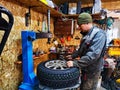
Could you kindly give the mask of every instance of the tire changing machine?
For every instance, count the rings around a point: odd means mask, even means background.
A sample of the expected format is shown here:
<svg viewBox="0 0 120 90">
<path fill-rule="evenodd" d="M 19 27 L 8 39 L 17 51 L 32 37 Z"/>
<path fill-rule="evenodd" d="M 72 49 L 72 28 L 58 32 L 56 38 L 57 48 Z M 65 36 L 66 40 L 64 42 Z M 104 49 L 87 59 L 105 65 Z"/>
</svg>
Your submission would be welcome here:
<svg viewBox="0 0 120 90">
<path fill-rule="evenodd" d="M 38 33 L 31 31 L 22 31 L 21 35 L 22 33 L 22 59 L 23 57 L 22 62 L 23 77 L 23 81 L 19 87 L 19 90 L 55 90 L 57 89 L 48 88 L 50 87 L 40 85 L 40 83 L 37 77 L 34 72 L 33 56 L 32 45 L 32 41 L 36 40 L 34 39 L 43 38 L 51 38 L 52 34 L 50 33 Z M 56 90 L 77 90 L 78 86 L 79 88 L 80 82 L 78 82 L 78 84 L 72 87 L 65 88 L 59 89 Z"/>
<path fill-rule="evenodd" d="M 34 72 L 33 56 L 32 43 L 32 41 L 36 40 L 34 39 L 48 38 L 48 44 L 50 41 L 51 36 L 52 38 L 52 34 L 50 32 L 50 11 L 48 11 L 48 33 L 41 32 L 37 33 L 33 31 L 28 30 L 24 31 L 21 32 L 22 44 L 22 64 L 23 76 L 23 80 L 20 86 L 19 85 L 19 90 L 57 90 L 55 89 L 49 88 L 50 87 L 40 85 L 40 83 L 37 77 Z M 73 87 L 63 88 L 61 89 L 57 89 L 58 90 L 74 90 L 79 87 L 79 83 Z"/>
<path fill-rule="evenodd" d="M 38 33 L 31 31 L 22 31 L 21 36 L 22 34 L 22 63 L 23 77 L 23 81 L 19 87 L 19 90 L 38 90 L 33 88 L 36 88 L 39 84 L 39 82 L 34 72 L 33 55 L 32 44 L 32 41 L 36 40 L 34 39 L 43 38 L 47 38 L 45 37 L 49 38 L 51 37 L 51 33 L 44 33 L 40 32 L 42 33 Z"/>
</svg>

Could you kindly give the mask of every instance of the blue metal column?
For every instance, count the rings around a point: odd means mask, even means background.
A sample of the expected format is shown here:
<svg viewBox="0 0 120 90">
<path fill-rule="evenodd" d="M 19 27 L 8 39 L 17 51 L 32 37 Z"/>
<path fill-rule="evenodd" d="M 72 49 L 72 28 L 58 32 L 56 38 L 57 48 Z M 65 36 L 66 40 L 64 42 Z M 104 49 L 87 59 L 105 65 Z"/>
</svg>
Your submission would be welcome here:
<svg viewBox="0 0 120 90">
<path fill-rule="evenodd" d="M 19 86 L 19 90 L 33 90 L 34 87 L 39 84 L 39 82 L 34 72 L 34 68 L 33 55 L 32 45 L 32 41 L 36 39 L 36 33 L 32 31 L 22 31 L 21 35 L 22 33 L 22 59 L 23 57 L 22 62 L 23 77 L 23 81 L 21 85 Z"/>
</svg>

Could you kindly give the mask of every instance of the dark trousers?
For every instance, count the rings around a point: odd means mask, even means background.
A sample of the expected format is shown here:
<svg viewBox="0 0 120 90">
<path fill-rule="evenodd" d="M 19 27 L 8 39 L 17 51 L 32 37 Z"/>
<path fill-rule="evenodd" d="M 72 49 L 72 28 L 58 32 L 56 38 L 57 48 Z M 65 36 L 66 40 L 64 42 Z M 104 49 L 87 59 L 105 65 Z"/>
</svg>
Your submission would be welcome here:
<svg viewBox="0 0 120 90">
<path fill-rule="evenodd" d="M 98 80 L 100 77 L 101 71 L 94 73 L 83 73 L 82 78 L 81 76 L 81 81 L 80 90 L 96 90 L 97 88 Z"/>
</svg>

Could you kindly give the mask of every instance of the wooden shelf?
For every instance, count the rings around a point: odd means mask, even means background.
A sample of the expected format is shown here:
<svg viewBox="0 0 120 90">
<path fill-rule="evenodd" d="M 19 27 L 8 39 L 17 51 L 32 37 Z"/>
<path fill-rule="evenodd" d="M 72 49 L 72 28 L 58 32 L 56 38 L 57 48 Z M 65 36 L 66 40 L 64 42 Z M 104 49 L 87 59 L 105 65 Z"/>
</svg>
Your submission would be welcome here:
<svg viewBox="0 0 120 90">
<path fill-rule="evenodd" d="M 64 15 L 64 17 L 76 19 L 78 18 L 79 14 L 71 14 L 67 15 Z M 91 14 L 92 18 L 98 20 L 102 19 L 101 18 L 101 14 L 99 13 L 95 13 L 97 14 Z"/>
<path fill-rule="evenodd" d="M 59 12 L 56 10 L 50 7 L 39 0 L 16 0 L 23 5 L 28 6 L 26 7 L 31 7 L 31 9 L 39 12 L 43 14 L 47 14 L 47 11 L 50 10 L 50 13 L 52 17 L 60 17 L 65 15 L 63 14 L 60 12 Z"/>
<path fill-rule="evenodd" d="M 46 54 L 42 54 L 38 56 L 36 56 L 32 59 L 35 61 L 36 61 L 44 57 L 47 57 L 45 55 L 49 54 L 48 53 Z M 22 60 L 19 60 L 14 63 L 16 64 L 22 64 Z"/>
<path fill-rule="evenodd" d="M 89 4 L 91 4 L 89 3 L 93 4 L 93 0 L 51 0 L 58 5 L 65 3 L 65 2 L 69 2 L 74 3 L 72 2 L 77 2 L 81 1 L 83 6 L 83 4 Z"/>
<path fill-rule="evenodd" d="M 92 18 L 98 20 L 103 19 L 101 17 L 101 13 L 97 13 L 95 14 L 91 14 Z"/>
<path fill-rule="evenodd" d="M 77 19 L 79 15 L 80 14 L 67 14 L 69 15 L 64 15 L 64 17 L 68 18 Z"/>
<path fill-rule="evenodd" d="M 31 7 L 32 10 L 39 12 L 43 14 L 46 14 L 46 16 L 48 12 L 46 11 L 50 10 L 50 13 L 51 17 L 59 18 L 63 17 L 64 19 L 64 17 L 69 18 L 77 19 L 79 14 L 71 14 L 67 15 L 69 14 L 64 14 L 58 11 L 53 8 L 50 7 L 39 0 L 17 0 L 17 2 L 21 3 L 21 4 L 26 6 L 27 7 Z M 95 18 L 99 19 L 100 18 L 100 14 L 92 14 L 93 18 Z"/>
</svg>

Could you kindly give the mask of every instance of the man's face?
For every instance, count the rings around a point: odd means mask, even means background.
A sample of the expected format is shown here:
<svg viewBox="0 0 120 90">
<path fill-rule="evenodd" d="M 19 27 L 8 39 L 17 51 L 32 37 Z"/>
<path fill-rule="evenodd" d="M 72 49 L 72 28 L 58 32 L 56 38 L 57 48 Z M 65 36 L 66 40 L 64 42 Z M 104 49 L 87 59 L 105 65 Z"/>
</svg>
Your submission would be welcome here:
<svg viewBox="0 0 120 90">
<path fill-rule="evenodd" d="M 79 29 L 81 34 L 86 35 L 88 33 L 88 29 L 87 28 L 88 24 L 80 24 L 82 25 L 78 25 L 78 29 Z"/>
<path fill-rule="evenodd" d="M 82 24 L 78 25 L 80 27 L 78 27 L 80 31 L 85 32 L 87 31 L 87 25 L 89 24 Z"/>
</svg>

